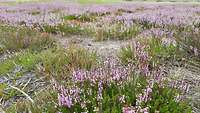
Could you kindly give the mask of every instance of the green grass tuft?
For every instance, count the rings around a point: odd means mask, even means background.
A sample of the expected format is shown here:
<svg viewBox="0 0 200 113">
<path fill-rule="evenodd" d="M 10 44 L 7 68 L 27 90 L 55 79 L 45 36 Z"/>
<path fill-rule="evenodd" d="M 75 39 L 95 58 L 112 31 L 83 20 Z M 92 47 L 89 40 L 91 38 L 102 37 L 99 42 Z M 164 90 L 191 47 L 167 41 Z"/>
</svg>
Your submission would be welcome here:
<svg viewBox="0 0 200 113">
<path fill-rule="evenodd" d="M 11 58 L 7 58 L 9 59 L 2 61 L 4 62 L 0 62 L 0 75 L 4 75 L 10 72 L 14 72 L 13 71 L 17 66 L 19 67 L 22 67 L 22 70 L 20 71 L 30 70 L 34 69 L 34 66 L 40 61 L 38 60 L 39 56 L 35 53 L 33 53 L 29 51 L 24 51 L 26 52 L 20 53 L 17 55 Z"/>
</svg>

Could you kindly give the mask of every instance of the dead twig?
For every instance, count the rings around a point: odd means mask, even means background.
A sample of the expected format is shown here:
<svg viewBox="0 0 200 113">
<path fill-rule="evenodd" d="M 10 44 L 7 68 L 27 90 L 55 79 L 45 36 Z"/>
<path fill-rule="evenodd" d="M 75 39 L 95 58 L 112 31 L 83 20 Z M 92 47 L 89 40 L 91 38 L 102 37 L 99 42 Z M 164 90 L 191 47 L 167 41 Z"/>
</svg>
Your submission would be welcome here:
<svg viewBox="0 0 200 113">
<path fill-rule="evenodd" d="M 27 99 L 31 101 L 33 104 L 34 102 L 32 98 L 31 100 L 31 97 L 26 93 L 18 88 L 14 86 L 9 85 L 9 87 L 13 88 L 14 89 L 15 89 L 20 92 L 27 97 Z"/>
<path fill-rule="evenodd" d="M 27 83 L 26 83 L 22 89 L 23 91 L 25 87 L 30 83 L 31 79 L 32 78 L 30 78 Z"/>
</svg>

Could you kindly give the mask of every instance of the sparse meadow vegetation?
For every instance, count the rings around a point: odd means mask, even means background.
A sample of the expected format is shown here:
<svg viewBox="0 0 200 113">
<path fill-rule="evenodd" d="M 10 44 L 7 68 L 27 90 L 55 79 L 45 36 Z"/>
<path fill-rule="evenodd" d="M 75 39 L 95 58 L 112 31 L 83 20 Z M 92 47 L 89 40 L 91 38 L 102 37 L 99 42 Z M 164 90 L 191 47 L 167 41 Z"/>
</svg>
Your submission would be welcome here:
<svg viewBox="0 0 200 113">
<path fill-rule="evenodd" d="M 198 101 L 192 98 L 199 98 L 194 93 L 194 88 L 199 87 L 200 78 L 200 38 L 200 30 L 199 25 L 200 21 L 199 14 L 200 10 L 199 5 L 183 4 L 179 5 L 175 4 L 144 4 L 127 2 L 115 3 L 116 1 L 107 2 L 103 0 L 85 1 L 80 0 L 79 3 L 87 3 L 82 4 L 66 2 L 32 3 L 24 3 L 12 5 L 6 7 L 0 6 L 0 105 L 1 107 L 0 112 L 13 113 L 82 113 L 185 113 L 198 113 L 200 109 Z M 196 75 L 197 78 L 189 79 L 183 74 L 181 78 L 177 77 L 175 68 L 182 68 L 188 71 L 187 75 Z M 106 54 L 101 54 L 103 50 Z M 112 44 L 106 44 L 110 41 Z M 171 72 L 175 70 L 175 74 Z"/>
<path fill-rule="evenodd" d="M 68 78 L 69 77 L 68 74 L 77 69 L 85 69 L 87 70 L 97 65 L 99 60 L 95 52 L 90 52 L 87 50 L 83 48 L 77 47 L 75 45 L 71 45 L 69 48 L 65 49 L 60 48 L 56 49 L 51 49 L 46 51 L 42 54 L 41 55 L 41 65 L 43 66 L 45 73 L 46 74 L 52 76 L 61 80 L 64 78 Z"/>
<path fill-rule="evenodd" d="M 34 30 L 29 29 L 31 28 L 21 27 L 13 27 L 5 25 L 1 25 L 3 26 L 0 26 L 0 40 L 1 38 L 0 45 L 1 45 L 0 47 L 1 53 L 8 51 L 17 51 L 28 48 L 28 49 L 32 50 L 39 51 L 43 49 L 48 48 L 54 45 L 54 40 L 49 34 L 45 33 L 40 33 Z"/>
</svg>

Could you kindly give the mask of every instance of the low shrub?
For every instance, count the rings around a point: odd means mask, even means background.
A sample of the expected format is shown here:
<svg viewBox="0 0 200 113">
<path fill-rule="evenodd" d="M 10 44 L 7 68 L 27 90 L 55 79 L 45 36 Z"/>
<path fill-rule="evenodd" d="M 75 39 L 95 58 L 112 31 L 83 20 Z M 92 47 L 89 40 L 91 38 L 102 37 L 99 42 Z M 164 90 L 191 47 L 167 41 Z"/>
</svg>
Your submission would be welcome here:
<svg viewBox="0 0 200 113">
<path fill-rule="evenodd" d="M 158 71 L 152 75 L 148 76 L 140 75 L 135 74 L 131 68 L 132 66 L 125 67 L 115 63 L 117 61 L 108 60 L 101 66 L 88 71 L 81 70 L 77 70 L 73 72 L 71 79 L 62 85 L 54 81 L 55 88 L 58 92 L 58 98 L 59 108 L 58 110 L 63 113 L 76 112 L 86 112 L 93 113 L 97 112 L 114 113 L 118 113 L 122 112 L 125 113 L 130 112 L 143 113 L 147 112 L 151 113 L 158 112 L 164 112 L 168 111 L 181 113 L 184 112 L 191 113 L 191 109 L 187 103 L 183 100 L 176 101 L 176 97 L 184 90 L 180 90 L 174 89 L 166 85 L 164 81 L 161 80 L 163 75 Z"/>
<path fill-rule="evenodd" d="M 50 75 L 54 74 L 58 75 L 62 75 L 62 77 L 66 77 L 64 75 L 70 72 L 75 69 L 89 69 L 98 64 L 98 60 L 97 56 L 95 52 L 90 52 L 85 49 L 72 45 L 66 49 L 51 49 L 47 51 L 45 51 L 42 55 L 41 53 L 42 64 L 45 69 L 45 73 L 47 73 Z"/>
<path fill-rule="evenodd" d="M 135 24 L 130 27 L 125 26 L 121 23 L 117 23 L 119 24 L 115 24 L 111 26 L 107 25 L 103 26 L 99 28 L 97 27 L 94 32 L 94 34 L 95 40 L 99 41 L 108 40 L 122 40 L 129 39 L 136 36 L 140 31 L 141 30 L 140 26 Z"/>
<path fill-rule="evenodd" d="M 196 28 L 197 29 L 193 29 L 189 27 L 186 28 L 180 32 L 176 32 L 175 37 L 175 38 L 181 47 L 189 54 L 194 57 L 194 56 L 199 57 L 200 55 L 200 39 L 198 37 L 200 34 L 199 30 Z"/>
<path fill-rule="evenodd" d="M 157 38 L 150 38 L 148 39 L 140 39 L 139 43 L 140 41 L 141 46 L 143 46 L 148 55 L 148 56 L 152 57 L 149 60 L 151 66 L 157 66 L 163 64 L 164 64 L 169 61 L 173 61 L 172 62 L 176 60 L 178 61 L 185 55 L 184 51 L 182 51 L 177 43 L 173 40 L 165 38 L 161 39 Z M 119 55 L 118 55 L 121 60 L 122 63 L 126 64 L 130 62 L 135 63 L 137 59 L 135 54 L 136 52 L 137 47 L 135 47 L 135 43 L 132 44 L 127 47 L 123 47 L 119 53 Z"/>
</svg>

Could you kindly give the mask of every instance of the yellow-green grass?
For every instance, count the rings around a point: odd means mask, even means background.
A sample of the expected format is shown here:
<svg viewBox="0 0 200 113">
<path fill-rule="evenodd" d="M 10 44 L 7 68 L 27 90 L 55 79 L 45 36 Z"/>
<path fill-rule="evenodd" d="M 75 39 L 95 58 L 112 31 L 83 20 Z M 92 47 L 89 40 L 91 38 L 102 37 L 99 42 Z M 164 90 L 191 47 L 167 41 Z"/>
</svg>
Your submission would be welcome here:
<svg viewBox="0 0 200 113">
<path fill-rule="evenodd" d="M 20 53 L 17 55 L 12 56 L 14 57 L 8 58 L 8 59 L 1 62 L 0 63 L 0 75 L 4 75 L 11 72 L 15 69 L 16 66 L 18 66 L 22 67 L 23 70 L 30 70 L 34 68 L 35 64 L 37 64 L 39 61 L 39 55 L 35 53 L 29 52 L 31 51 L 28 51 Z"/>
</svg>

